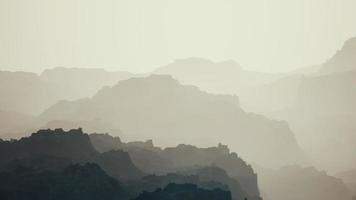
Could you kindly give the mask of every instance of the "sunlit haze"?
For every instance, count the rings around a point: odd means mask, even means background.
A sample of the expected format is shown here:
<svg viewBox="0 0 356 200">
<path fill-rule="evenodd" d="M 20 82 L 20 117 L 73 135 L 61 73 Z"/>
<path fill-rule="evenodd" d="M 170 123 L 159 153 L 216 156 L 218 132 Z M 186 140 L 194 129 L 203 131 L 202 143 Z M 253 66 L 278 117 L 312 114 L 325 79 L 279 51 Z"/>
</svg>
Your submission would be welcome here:
<svg viewBox="0 0 356 200">
<path fill-rule="evenodd" d="M 268 0 L 153 0 L 147 1 L 141 0 L 33 0 L 29 1 L 15 0 L 0 0 L 0 70 L 19 70 L 40 72 L 44 69 L 60 66 L 73 67 L 101 67 L 110 70 L 122 70 L 134 72 L 147 72 L 180 58 L 193 57 L 201 57 L 219 61 L 232 59 L 239 63 L 246 69 L 269 72 L 289 71 L 298 68 L 321 63 L 334 54 L 342 45 L 345 40 L 356 35 L 356 0 Z"/>
</svg>

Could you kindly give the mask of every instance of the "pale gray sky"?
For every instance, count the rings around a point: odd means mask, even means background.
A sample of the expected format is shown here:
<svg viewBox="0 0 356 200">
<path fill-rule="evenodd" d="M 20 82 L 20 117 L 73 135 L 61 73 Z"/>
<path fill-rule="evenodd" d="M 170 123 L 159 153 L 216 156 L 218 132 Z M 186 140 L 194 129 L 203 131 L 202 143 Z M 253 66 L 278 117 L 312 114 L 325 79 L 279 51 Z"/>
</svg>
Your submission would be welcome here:
<svg viewBox="0 0 356 200">
<path fill-rule="evenodd" d="M 135 72 L 145 72 L 170 62 L 176 58 L 195 57 L 203 57 L 218 61 L 232 58 L 247 69 L 273 72 L 290 70 L 295 68 L 322 62 L 333 54 L 342 45 L 345 40 L 356 35 L 356 0 L 30 0 L 0 0 L 0 70 L 22 70 L 39 72 L 44 69 L 57 66 L 80 67 L 103 67 L 110 70 L 125 70 Z"/>
</svg>

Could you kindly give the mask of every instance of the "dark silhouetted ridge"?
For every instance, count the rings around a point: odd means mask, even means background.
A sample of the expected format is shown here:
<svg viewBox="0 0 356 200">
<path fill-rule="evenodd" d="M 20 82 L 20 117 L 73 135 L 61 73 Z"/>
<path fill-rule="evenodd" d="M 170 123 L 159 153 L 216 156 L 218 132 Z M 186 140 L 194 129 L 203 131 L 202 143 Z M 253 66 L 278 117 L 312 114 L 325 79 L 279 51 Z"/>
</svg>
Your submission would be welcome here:
<svg viewBox="0 0 356 200">
<path fill-rule="evenodd" d="M 231 196 L 229 192 L 220 190 L 220 189 L 211 190 L 207 190 L 199 188 L 195 185 L 191 184 L 176 184 L 172 183 L 163 189 L 157 189 L 156 191 L 152 192 L 145 192 L 143 193 L 138 197 L 132 200 L 183 200 L 181 199 L 188 200 L 195 200 L 199 199 L 210 200 L 231 200 Z"/>
<path fill-rule="evenodd" d="M 25 137 L 19 140 L 7 141 L 0 141 L 0 168 L 7 165 L 11 165 L 12 162 L 22 162 L 35 164 L 35 160 L 40 161 L 44 158 L 48 161 L 46 157 L 53 158 L 62 158 L 67 159 L 71 162 L 76 163 L 86 163 L 91 162 L 96 163 L 110 175 L 117 178 L 130 179 L 136 179 L 144 175 L 141 171 L 136 168 L 127 152 L 119 150 L 102 153 L 97 152 L 91 143 L 89 136 L 83 133 L 81 128 L 67 131 L 61 129 L 49 130 L 40 130 L 29 137 Z"/>
</svg>

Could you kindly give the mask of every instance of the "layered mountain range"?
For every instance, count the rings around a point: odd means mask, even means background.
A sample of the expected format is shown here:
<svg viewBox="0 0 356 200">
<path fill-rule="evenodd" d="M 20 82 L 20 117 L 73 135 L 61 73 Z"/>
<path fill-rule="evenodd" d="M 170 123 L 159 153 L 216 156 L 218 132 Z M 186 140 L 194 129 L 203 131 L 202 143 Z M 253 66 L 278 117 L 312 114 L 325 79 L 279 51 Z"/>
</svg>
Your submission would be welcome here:
<svg viewBox="0 0 356 200">
<path fill-rule="evenodd" d="M 190 187 L 176 185 L 176 190 L 181 190 L 189 196 L 196 194 L 197 190 L 211 199 L 224 199 L 244 200 L 245 198 L 259 200 L 259 192 L 257 184 L 257 178 L 251 167 L 239 158 L 231 158 L 232 162 L 240 163 L 241 167 L 233 170 L 240 173 L 241 183 L 238 177 L 231 176 L 224 169 L 207 162 L 197 166 L 193 163 L 187 162 L 184 167 L 173 164 L 171 168 L 157 168 L 156 172 L 161 175 L 150 175 L 136 167 L 136 163 L 141 163 L 140 168 L 146 169 L 140 160 L 146 160 L 145 154 L 140 154 L 134 151 L 125 152 L 122 150 L 130 147 L 152 152 L 160 156 L 162 152 L 152 151 L 140 142 L 125 143 L 126 148 L 107 146 L 108 151 L 99 152 L 92 144 L 105 139 L 105 137 L 114 138 L 107 135 L 96 135 L 90 136 L 83 133 L 81 129 L 74 129 L 67 132 L 60 129 L 54 130 L 41 130 L 28 137 L 19 140 L 5 141 L 0 141 L 0 177 L 5 178 L 0 181 L 0 194 L 4 197 L 20 197 L 31 191 L 34 198 L 45 199 L 53 195 L 56 199 L 62 196 L 71 199 L 75 199 L 74 189 L 82 192 L 84 196 L 94 195 L 88 199 L 98 199 L 104 197 L 111 199 L 129 199 L 139 195 L 139 199 L 151 193 L 141 193 L 144 191 L 157 193 L 159 188 L 173 189 L 171 183 L 182 184 L 192 184 Z M 171 155 L 167 154 L 163 159 L 150 160 L 158 166 L 166 160 L 175 160 Z M 33 186 L 20 191 L 19 184 L 28 185 L 31 181 Z M 201 154 L 209 156 L 210 150 L 201 150 Z M 32 190 L 36 187 L 42 187 L 43 194 L 38 193 L 40 189 Z M 11 181 L 11 185 L 6 185 L 3 180 Z M 21 174 L 20 179 L 16 174 L 19 170 Z M 131 159 L 132 154 L 135 158 L 135 163 Z M 221 157 L 227 152 L 221 152 Z M 97 149 L 104 147 L 99 145 Z M 171 195 L 178 195 L 173 192 Z M 217 153 L 221 150 L 217 149 Z"/>
<path fill-rule="evenodd" d="M 259 199 L 262 194 L 265 199 L 331 199 L 350 199 L 354 192 L 355 181 L 352 177 L 356 166 L 355 157 L 356 103 L 356 38 L 346 41 L 341 49 L 324 63 L 288 73 L 272 74 L 249 71 L 233 61 L 216 62 L 200 58 L 179 59 L 148 74 L 134 74 L 127 72 L 109 72 L 102 69 L 58 68 L 46 70 L 40 75 L 27 72 L 0 72 L 0 138 L 17 138 L 29 136 L 18 140 L 0 141 L 0 177 L 14 184 L 6 185 L 5 181 L 0 184 L 1 198 L 24 198 L 33 190 L 32 199 L 48 199 L 51 191 L 57 196 L 60 192 L 66 195 L 57 198 L 71 199 L 76 193 L 65 186 L 85 182 L 81 187 L 87 199 L 93 199 L 106 193 L 110 193 L 107 199 L 132 199 L 183 198 L 175 192 L 185 195 L 195 194 L 196 198 L 222 196 L 226 199 Z M 102 134 L 85 135 L 81 129 L 64 131 L 79 127 L 90 133 L 109 133 L 114 136 Z M 253 169 L 244 160 L 258 166 L 259 180 Z M 298 167 L 305 164 L 317 166 L 318 170 L 312 167 Z M 20 190 L 20 185 L 27 185 L 30 190 Z M 94 180 L 85 176 L 89 173 L 95 174 Z M 102 181 L 104 188 L 95 183 L 96 179 Z M 257 186 L 258 180 L 262 189 L 261 195 Z M 49 187 L 55 182 L 56 191 Z M 144 140 L 148 142 L 121 142 Z M 42 194 L 35 188 L 44 188 Z M 154 147 L 152 139 L 159 145 Z M 223 144 L 227 144 L 235 154 Z M 328 174 L 336 174 L 337 179 Z M 327 173 L 319 170 L 326 169 Z"/>
<path fill-rule="evenodd" d="M 238 97 L 228 95 L 213 95 L 202 91 L 194 86 L 182 85 L 177 81 L 166 75 L 154 75 L 143 78 L 134 78 L 120 82 L 112 87 L 106 87 L 102 89 L 93 97 L 74 101 L 62 101 L 52 106 L 39 116 L 42 121 L 64 120 L 73 121 L 90 121 L 96 119 L 109 123 L 126 133 L 130 134 L 129 140 L 146 139 L 154 139 L 159 145 L 170 146 L 182 143 L 189 143 L 202 146 L 211 145 L 222 142 L 227 144 L 247 160 L 268 166 L 275 166 L 303 162 L 305 158 L 286 122 L 273 121 L 263 116 L 251 113 L 247 113 L 240 108 Z"/>
<path fill-rule="evenodd" d="M 278 75 L 264 79 L 258 78 L 256 84 L 250 84 L 247 88 L 236 82 L 233 87 L 230 81 L 237 79 L 248 85 L 249 81 L 234 75 L 239 71 L 240 76 L 249 77 L 251 83 L 255 78 L 245 75 L 245 70 L 235 63 L 229 62 L 218 63 L 203 61 L 198 59 L 179 61 L 165 67 L 160 68 L 156 73 L 165 74 L 170 74 L 180 81 L 198 85 L 204 90 L 211 92 L 237 95 L 241 106 L 244 110 L 262 114 L 270 118 L 287 121 L 301 146 L 311 157 L 319 167 L 327 169 L 334 172 L 354 168 L 356 163 L 350 157 L 355 151 L 354 145 L 355 141 L 354 134 L 356 130 L 355 115 L 356 107 L 355 103 L 356 67 L 355 55 L 356 49 L 356 38 L 351 38 L 345 42 L 341 49 L 322 64 L 304 68 L 300 70 Z M 213 87 L 207 83 L 214 85 L 220 87 Z M 330 161 L 330 156 L 335 159 Z M 211 76 L 216 78 L 208 78 Z"/>
</svg>

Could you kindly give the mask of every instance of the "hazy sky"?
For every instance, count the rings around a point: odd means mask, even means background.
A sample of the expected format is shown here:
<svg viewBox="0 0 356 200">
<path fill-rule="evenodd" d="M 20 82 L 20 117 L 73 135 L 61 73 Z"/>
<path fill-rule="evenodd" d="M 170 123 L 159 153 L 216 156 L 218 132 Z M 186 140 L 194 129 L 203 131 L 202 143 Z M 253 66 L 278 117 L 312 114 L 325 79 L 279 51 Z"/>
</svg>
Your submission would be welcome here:
<svg viewBox="0 0 356 200">
<path fill-rule="evenodd" d="M 110 70 L 126 70 L 134 72 L 150 71 L 177 58 L 194 57 L 203 57 L 218 61 L 232 58 L 247 69 L 273 72 L 290 70 L 295 68 L 322 62 L 333 54 L 345 40 L 356 35 L 356 0 L 0 0 L 0 70 L 14 70 L 39 71 L 57 66 L 80 67 L 104 67 Z"/>
</svg>

